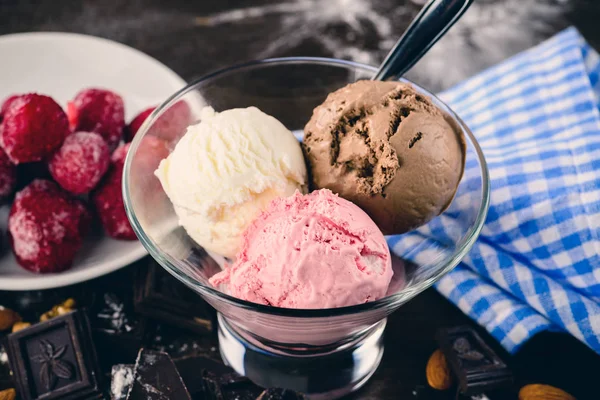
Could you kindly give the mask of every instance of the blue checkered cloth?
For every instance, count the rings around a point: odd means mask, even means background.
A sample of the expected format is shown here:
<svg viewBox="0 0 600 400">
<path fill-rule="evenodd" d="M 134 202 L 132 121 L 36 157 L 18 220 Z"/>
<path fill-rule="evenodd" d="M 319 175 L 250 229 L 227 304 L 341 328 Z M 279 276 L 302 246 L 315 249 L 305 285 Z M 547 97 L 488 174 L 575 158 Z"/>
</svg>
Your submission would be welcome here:
<svg viewBox="0 0 600 400">
<path fill-rule="evenodd" d="M 440 96 L 465 121 L 479 141 L 487 160 L 491 178 L 491 201 L 487 220 L 479 238 L 471 251 L 454 270 L 443 277 L 436 285 L 437 290 L 490 332 L 509 352 L 514 352 L 533 335 L 544 330 L 566 331 L 600 354 L 600 119 L 599 106 L 600 84 L 600 57 L 573 27 L 543 43 L 477 75 Z M 417 261 L 428 259 L 427 251 L 437 245 L 426 237 L 444 238 L 458 222 L 452 209 L 416 232 L 387 239 L 395 254 Z M 469 203 L 468 180 L 454 202 L 456 208 Z M 469 179 L 470 172 L 478 165 L 467 162 L 464 179 Z"/>
</svg>

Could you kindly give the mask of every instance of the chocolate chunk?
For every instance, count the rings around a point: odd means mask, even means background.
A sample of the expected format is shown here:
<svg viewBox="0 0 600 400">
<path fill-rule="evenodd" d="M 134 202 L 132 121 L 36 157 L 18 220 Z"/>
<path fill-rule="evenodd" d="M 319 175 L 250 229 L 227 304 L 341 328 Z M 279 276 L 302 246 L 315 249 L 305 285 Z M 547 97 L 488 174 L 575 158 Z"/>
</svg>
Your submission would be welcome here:
<svg viewBox="0 0 600 400">
<path fill-rule="evenodd" d="M 176 366 L 188 390 L 193 397 L 204 393 L 204 389 L 203 380 L 198 378 L 199 371 L 208 371 L 213 374 L 218 375 L 233 374 L 234 370 L 226 366 L 221 362 L 206 357 L 195 355 L 191 355 L 174 360 Z"/>
<path fill-rule="evenodd" d="M 302 394 L 291 390 L 274 388 L 270 388 L 262 392 L 256 400 L 304 400 L 307 398 Z"/>
<path fill-rule="evenodd" d="M 134 382 L 126 398 L 129 400 L 167 400 L 171 399 L 184 400 L 186 399 L 191 400 L 191 397 L 175 365 L 170 357 L 167 353 L 141 349 L 135 365 Z"/>
<path fill-rule="evenodd" d="M 104 293 L 95 299 L 89 313 L 90 315 L 94 338 L 99 348 L 110 350 L 99 354 L 100 362 L 104 369 L 110 369 L 112 365 L 130 363 L 134 361 L 141 346 L 146 332 L 146 318 L 135 315 L 131 302 L 126 300 L 126 296 L 113 293 Z"/>
<path fill-rule="evenodd" d="M 44 399 L 60 399 L 64 400 L 81 399 L 97 399 L 102 398 L 99 381 L 101 377 L 96 359 L 96 352 L 91 337 L 90 325 L 87 317 L 83 311 L 75 311 L 64 315 L 56 317 L 10 335 L 7 339 L 7 349 L 9 361 L 14 375 L 15 384 L 21 400 Z"/>
<path fill-rule="evenodd" d="M 255 400 L 261 394 L 263 390 L 248 379 L 235 373 L 220 375 L 215 374 L 209 371 L 202 372 L 202 378 L 204 389 L 204 398 L 207 400 Z"/>
<path fill-rule="evenodd" d="M 459 381 L 459 388 L 462 393 L 468 395 L 477 394 L 509 386 L 513 383 L 512 373 L 506 364 L 482 339 L 473 329 L 467 326 L 459 327 L 440 331 L 438 335 L 438 342 L 453 372 Z"/>
<path fill-rule="evenodd" d="M 214 325 L 215 312 L 202 298 L 159 266 L 155 261 L 151 261 L 147 267 L 140 266 L 135 284 L 135 308 L 137 312 L 148 317 L 185 329 L 198 333 L 211 333 Z"/>
<path fill-rule="evenodd" d="M 134 376 L 135 366 L 132 364 L 117 364 L 112 367 L 111 376 L 111 400 L 126 400 L 128 392 L 130 391 L 134 381 Z"/>
<path fill-rule="evenodd" d="M 201 399 L 211 400 L 304 400 L 306 396 L 290 390 L 273 388 L 264 390 L 245 377 L 241 376 L 228 367 L 211 359 L 204 357 L 198 356 L 181 359 L 176 362 L 181 371 L 187 371 L 187 378 L 183 377 L 185 382 L 189 382 L 197 388 L 192 393 L 202 393 Z M 203 369 L 201 383 L 201 388 L 197 384 L 197 370 Z"/>
</svg>

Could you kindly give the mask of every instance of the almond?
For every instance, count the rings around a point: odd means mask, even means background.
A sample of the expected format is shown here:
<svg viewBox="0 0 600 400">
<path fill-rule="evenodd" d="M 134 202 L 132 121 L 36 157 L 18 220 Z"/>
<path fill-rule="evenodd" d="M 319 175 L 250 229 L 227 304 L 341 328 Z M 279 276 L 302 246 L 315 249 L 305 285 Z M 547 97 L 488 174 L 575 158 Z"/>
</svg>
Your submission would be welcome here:
<svg viewBox="0 0 600 400">
<path fill-rule="evenodd" d="M 50 319 L 55 317 L 56 315 L 55 311 L 51 310 L 50 311 L 43 313 L 40 317 L 40 322 L 44 322 Z"/>
<path fill-rule="evenodd" d="M 76 304 L 75 299 L 70 298 L 61 303 L 56 305 L 50 310 L 46 312 L 40 316 L 40 321 L 43 322 L 58 316 L 71 312 Z"/>
<path fill-rule="evenodd" d="M 452 385 L 452 377 L 445 357 L 441 350 L 437 349 L 429 358 L 426 368 L 426 377 L 429 385 L 433 388 L 439 390 L 444 390 L 449 389 Z"/>
<path fill-rule="evenodd" d="M 60 305 L 68 309 L 72 309 L 75 307 L 76 303 L 74 299 L 73 298 L 69 298 Z"/>
<path fill-rule="evenodd" d="M 0 400 L 15 400 L 16 396 L 16 392 L 15 389 L 11 389 L 13 388 L 9 389 L 8 389 L 0 391 Z"/>
<path fill-rule="evenodd" d="M 521 388 L 519 392 L 518 399 L 521 400 L 576 400 L 575 398 L 566 392 L 553 386 L 541 384 L 530 384 Z"/>
<path fill-rule="evenodd" d="M 27 328 L 31 326 L 31 323 L 25 322 L 18 322 L 14 324 L 12 328 L 12 333 L 14 333 L 23 329 Z"/>
<path fill-rule="evenodd" d="M 21 321 L 21 317 L 14 311 L 10 309 L 6 308 L 0 307 L 0 332 L 11 328 L 16 322 Z"/>
</svg>

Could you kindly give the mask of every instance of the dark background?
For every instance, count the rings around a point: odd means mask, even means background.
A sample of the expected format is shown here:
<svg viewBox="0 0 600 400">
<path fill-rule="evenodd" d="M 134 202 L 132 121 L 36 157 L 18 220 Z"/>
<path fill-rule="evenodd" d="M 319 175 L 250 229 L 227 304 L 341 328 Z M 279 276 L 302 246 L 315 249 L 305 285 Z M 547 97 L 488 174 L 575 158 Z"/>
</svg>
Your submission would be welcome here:
<svg viewBox="0 0 600 400">
<path fill-rule="evenodd" d="M 333 56 L 377 65 L 426 0 L 254 0 L 197 0 L 193 1 L 175 0 L 82 0 L 0 0 L 0 34 L 34 31 L 63 31 L 90 34 L 115 40 L 139 49 L 160 60 L 188 81 L 217 68 L 251 59 L 280 56 Z M 600 0 L 477 0 L 465 16 L 406 76 L 434 91 L 443 90 L 485 68 L 538 43 L 570 25 L 575 25 L 595 48 L 600 48 Z M 373 378 L 353 399 L 439 398 L 422 390 L 425 381 L 424 368 L 429 355 L 436 347 L 434 336 L 439 327 L 473 323 L 431 288 L 391 316 L 386 333 L 386 352 L 381 366 Z M 549 383 L 565 389 L 580 399 L 599 399 L 598 377 L 600 358 L 571 337 L 562 334 L 542 333 L 529 342 L 513 357 L 506 356 L 517 377 L 516 389 L 522 384 L 532 382 Z M 138 266 L 134 265 L 97 281 L 64 290 L 18 294 L 0 292 L 0 304 L 34 304 L 25 299 L 36 299 L 49 305 L 68 296 L 90 290 L 97 295 L 114 291 L 114 281 L 121 281 L 120 295 L 127 304 L 127 293 L 132 283 L 130 276 Z M 193 337 L 159 324 L 151 324 L 150 346 L 164 349 L 178 356 L 187 353 L 199 353 L 217 357 L 215 337 Z M 517 398 L 514 394 L 501 394 L 502 399 Z M 440 398 L 455 398 L 449 394 Z"/>
<path fill-rule="evenodd" d="M 250 59 L 280 56 L 332 56 L 377 65 L 427 0 L 168 0 L 0 0 L 0 34 L 33 31 L 63 31 L 83 33 L 109 38 L 139 49 L 160 60 L 188 81 L 215 69 Z M 541 41 L 567 26 L 575 25 L 597 49 L 600 45 L 600 33 L 597 28 L 600 15 L 600 3 L 596 0 L 476 0 L 470 9 L 452 29 L 407 76 L 433 91 L 440 90 Z"/>
</svg>

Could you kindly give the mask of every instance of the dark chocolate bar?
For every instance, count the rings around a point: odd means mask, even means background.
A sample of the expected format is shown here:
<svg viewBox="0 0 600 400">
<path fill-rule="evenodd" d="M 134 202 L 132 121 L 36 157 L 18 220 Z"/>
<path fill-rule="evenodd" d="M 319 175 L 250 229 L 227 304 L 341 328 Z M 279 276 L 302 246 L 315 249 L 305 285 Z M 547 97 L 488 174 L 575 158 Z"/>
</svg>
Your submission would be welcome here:
<svg viewBox="0 0 600 400">
<path fill-rule="evenodd" d="M 304 395 L 294 391 L 286 389 L 271 388 L 263 391 L 256 400 L 305 400 L 306 398 Z"/>
<path fill-rule="evenodd" d="M 221 361 L 217 361 L 200 355 L 191 355 L 173 360 L 188 390 L 193 397 L 200 396 L 200 398 L 204 398 L 203 394 L 204 390 L 203 380 L 199 378 L 199 374 L 206 370 L 216 375 L 222 375 L 234 373 L 234 370 L 224 365 Z"/>
<path fill-rule="evenodd" d="M 204 398 L 207 400 L 256 400 L 263 390 L 248 379 L 236 373 L 232 373 L 220 375 L 215 374 L 209 371 L 202 372 L 202 378 L 204 389 Z"/>
<path fill-rule="evenodd" d="M 170 357 L 167 353 L 141 349 L 135 364 L 134 381 L 126 399 L 131 400 L 163 400 L 167 399 L 188 400 L 192 399 L 175 365 Z"/>
<path fill-rule="evenodd" d="M 101 377 L 96 359 L 96 352 L 92 341 L 89 321 L 84 311 L 75 311 L 64 315 L 56 317 L 12 334 L 7 337 L 7 351 L 9 360 L 14 376 L 15 385 L 21 400 L 30 400 L 42 398 L 46 400 L 57 399 L 65 400 L 98 399 L 102 397 L 99 381 Z"/>
<path fill-rule="evenodd" d="M 137 312 L 148 317 L 198 333 L 211 333 L 214 325 L 215 312 L 201 297 L 168 273 L 154 261 L 151 261 L 147 267 L 142 266 L 138 267 L 138 273 L 135 284 L 135 308 Z"/>
<path fill-rule="evenodd" d="M 239 375 L 231 368 L 226 366 L 221 362 L 202 356 L 197 355 L 184 357 L 176 360 L 175 363 L 180 372 L 185 383 L 192 396 L 208 400 L 227 400 L 231 399 L 242 400 L 304 400 L 305 396 L 294 391 L 283 389 L 268 389 L 264 390 L 245 377 Z M 198 371 L 202 371 L 202 379 L 198 380 Z"/>
<path fill-rule="evenodd" d="M 509 386 L 513 383 L 512 373 L 506 364 L 482 339 L 473 329 L 467 326 L 456 327 L 438 332 L 438 339 L 441 349 L 449 363 L 451 369 L 459 381 L 459 390 L 466 395 L 478 394 Z"/>
<path fill-rule="evenodd" d="M 126 400 L 127 396 L 133 385 L 134 377 L 135 365 L 131 364 L 117 364 L 112 367 L 111 374 L 111 400 Z"/>
</svg>

